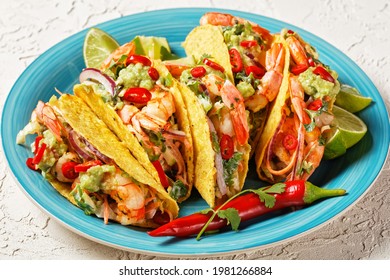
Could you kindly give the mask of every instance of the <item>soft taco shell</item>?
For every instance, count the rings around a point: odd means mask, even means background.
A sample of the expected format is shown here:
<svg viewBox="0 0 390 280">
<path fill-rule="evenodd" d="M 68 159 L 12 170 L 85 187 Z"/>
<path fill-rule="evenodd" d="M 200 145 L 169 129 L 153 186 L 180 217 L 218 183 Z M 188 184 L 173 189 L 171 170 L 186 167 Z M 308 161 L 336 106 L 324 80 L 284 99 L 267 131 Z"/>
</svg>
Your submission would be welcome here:
<svg viewBox="0 0 390 280">
<path fill-rule="evenodd" d="M 168 210 L 172 213 L 173 217 L 177 217 L 179 208 L 177 204 L 168 194 L 165 190 L 143 167 L 133 156 L 127 148 L 109 129 L 92 111 L 81 99 L 76 96 L 65 94 L 64 93 L 54 105 L 59 108 L 64 119 L 69 125 L 89 142 L 98 150 L 105 155 L 110 158 L 124 171 L 137 181 L 154 189 L 161 200 L 163 204 L 163 208 Z M 154 224 L 150 222 L 144 222 L 136 225 L 150 228 Z"/>
<path fill-rule="evenodd" d="M 138 140 L 125 125 L 114 109 L 106 104 L 99 95 L 94 93 L 93 88 L 85 85 L 76 85 L 74 88 L 75 95 L 81 98 L 109 128 L 123 142 L 133 155 L 139 162 L 152 176 L 156 181 L 160 181 L 157 171 L 150 161 L 147 154 L 140 144 Z M 170 90 L 174 98 L 176 110 L 176 120 L 180 128 L 187 136 L 188 145 L 182 149 L 187 170 L 188 181 L 190 190 L 188 191 L 187 196 L 181 199 L 180 201 L 187 199 L 190 195 L 193 183 L 194 171 L 194 159 L 190 126 L 185 105 L 175 82 L 173 80 L 173 85 Z M 153 67 L 156 68 L 160 75 L 166 77 L 171 73 L 158 61 L 153 61 Z M 170 76 L 172 80 L 174 79 Z"/>
</svg>

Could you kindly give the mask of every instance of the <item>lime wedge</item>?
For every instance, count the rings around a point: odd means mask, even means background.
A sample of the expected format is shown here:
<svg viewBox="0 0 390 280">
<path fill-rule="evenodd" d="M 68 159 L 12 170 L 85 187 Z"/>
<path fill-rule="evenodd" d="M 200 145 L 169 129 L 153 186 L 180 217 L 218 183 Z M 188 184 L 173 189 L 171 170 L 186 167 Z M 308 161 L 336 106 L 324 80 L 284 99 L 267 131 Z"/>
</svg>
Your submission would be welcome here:
<svg viewBox="0 0 390 280">
<path fill-rule="evenodd" d="M 340 91 L 337 95 L 335 103 L 338 106 L 352 113 L 358 112 L 369 106 L 372 101 L 372 99 L 368 97 L 362 96 L 356 88 L 351 87 L 347 85 L 342 85 L 340 89 Z"/>
<path fill-rule="evenodd" d="M 337 106 L 333 106 L 333 113 L 335 117 L 335 123 L 340 132 L 345 144 L 347 149 L 351 147 L 361 140 L 367 131 L 367 127 L 363 121 L 355 115 Z"/>
<path fill-rule="evenodd" d="M 342 134 L 339 129 L 335 128 L 332 128 L 332 129 L 325 132 L 324 135 L 325 139 L 327 139 L 327 142 L 325 146 L 324 155 L 324 159 L 327 160 L 335 158 L 340 156 L 346 153 L 347 148 L 342 136 Z"/>
<path fill-rule="evenodd" d="M 103 62 L 113 51 L 119 47 L 119 45 L 117 41 L 104 31 L 97 28 L 91 28 L 87 33 L 84 41 L 83 50 L 83 54 L 86 67 L 99 68 Z"/>
<path fill-rule="evenodd" d="M 136 46 L 136 53 L 141 55 L 145 55 L 153 59 L 162 59 L 163 61 L 163 56 L 164 52 L 170 54 L 171 50 L 169 45 L 167 39 L 163 37 L 145 36 L 136 36 L 133 40 Z"/>
</svg>

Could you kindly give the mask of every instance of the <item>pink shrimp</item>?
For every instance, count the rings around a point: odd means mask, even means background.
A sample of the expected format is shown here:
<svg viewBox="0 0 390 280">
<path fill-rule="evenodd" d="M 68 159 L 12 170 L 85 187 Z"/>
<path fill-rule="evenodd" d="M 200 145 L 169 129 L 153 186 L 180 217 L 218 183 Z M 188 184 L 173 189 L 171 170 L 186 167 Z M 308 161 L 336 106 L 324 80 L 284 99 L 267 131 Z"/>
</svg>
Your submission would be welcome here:
<svg viewBox="0 0 390 280">
<path fill-rule="evenodd" d="M 45 103 L 41 101 L 39 101 L 35 110 L 36 116 L 39 122 L 43 123 L 54 135 L 57 141 L 62 142 L 61 132 L 65 130 L 61 122 L 58 118 L 54 111 L 54 109 L 47 103 Z"/>
<path fill-rule="evenodd" d="M 136 47 L 134 43 L 133 42 L 129 42 L 119 47 L 114 51 L 105 59 L 100 68 L 102 70 L 104 70 L 108 68 L 111 62 L 112 61 L 116 62 L 124 55 L 128 56 L 135 53 Z"/>
</svg>

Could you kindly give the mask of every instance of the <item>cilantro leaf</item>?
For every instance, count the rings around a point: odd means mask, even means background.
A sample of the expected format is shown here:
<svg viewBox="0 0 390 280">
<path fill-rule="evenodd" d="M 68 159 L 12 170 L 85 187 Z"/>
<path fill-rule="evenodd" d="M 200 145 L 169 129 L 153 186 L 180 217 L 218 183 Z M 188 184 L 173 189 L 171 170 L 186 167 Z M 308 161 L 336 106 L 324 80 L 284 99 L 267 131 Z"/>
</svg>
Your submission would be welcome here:
<svg viewBox="0 0 390 280">
<path fill-rule="evenodd" d="M 280 194 L 284 192 L 285 190 L 285 184 L 283 183 L 278 183 L 268 187 L 262 188 L 255 190 L 250 190 L 255 193 L 259 196 L 260 201 L 264 203 L 267 208 L 273 208 L 275 204 L 276 200 L 276 198 L 271 194 Z"/>
<path fill-rule="evenodd" d="M 207 214 L 211 212 L 213 212 L 215 211 L 211 208 L 206 208 L 208 209 L 204 209 L 198 212 L 202 214 Z"/>
<path fill-rule="evenodd" d="M 223 210 L 219 210 L 217 214 L 219 218 L 225 219 L 227 220 L 227 224 L 230 224 L 233 230 L 237 231 L 240 223 L 241 219 L 239 215 L 238 210 L 234 208 L 230 208 Z"/>
<path fill-rule="evenodd" d="M 177 180 L 173 185 L 169 193 L 169 194 L 173 199 L 177 201 L 179 198 L 184 197 L 186 196 L 187 192 L 188 191 L 186 186 L 185 185 L 181 180 Z"/>
</svg>

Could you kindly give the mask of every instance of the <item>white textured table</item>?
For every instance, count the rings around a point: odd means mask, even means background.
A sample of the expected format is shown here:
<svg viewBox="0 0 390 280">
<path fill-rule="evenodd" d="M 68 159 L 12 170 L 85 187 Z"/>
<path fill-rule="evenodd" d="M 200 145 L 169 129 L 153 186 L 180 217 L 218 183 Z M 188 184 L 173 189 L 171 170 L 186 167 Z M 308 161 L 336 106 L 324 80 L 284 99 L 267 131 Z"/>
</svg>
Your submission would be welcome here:
<svg viewBox="0 0 390 280">
<path fill-rule="evenodd" d="M 79 31 L 105 21 L 126 15 L 157 9 L 180 7 L 214 7 L 240 10 L 260 14 L 282 20 L 296 25 L 321 37 L 338 48 L 354 60 L 367 74 L 375 84 L 389 108 L 390 94 L 390 39 L 390 6 L 387 0 L 371 0 L 359 1 L 347 0 L 331 1 L 279 0 L 257 1 L 219 0 L 202 1 L 168 1 L 160 0 L 124 1 L 86 0 L 82 1 L 38 0 L 34 1 L 20 0 L 0 0 L 1 15 L 0 22 L 0 60 L 2 69 L 0 73 L 0 107 L 2 108 L 7 95 L 17 78 L 32 61 L 54 44 Z M 362 199 L 350 209 L 327 225 L 294 240 L 260 250 L 224 257 L 230 259 L 390 259 L 390 163 L 388 159 L 376 182 Z M 81 237 L 66 229 L 37 208 L 18 188 L 11 175 L 2 154 L 0 160 L 0 259 L 150 259 L 155 257 L 131 253 L 101 245 Z"/>
</svg>

